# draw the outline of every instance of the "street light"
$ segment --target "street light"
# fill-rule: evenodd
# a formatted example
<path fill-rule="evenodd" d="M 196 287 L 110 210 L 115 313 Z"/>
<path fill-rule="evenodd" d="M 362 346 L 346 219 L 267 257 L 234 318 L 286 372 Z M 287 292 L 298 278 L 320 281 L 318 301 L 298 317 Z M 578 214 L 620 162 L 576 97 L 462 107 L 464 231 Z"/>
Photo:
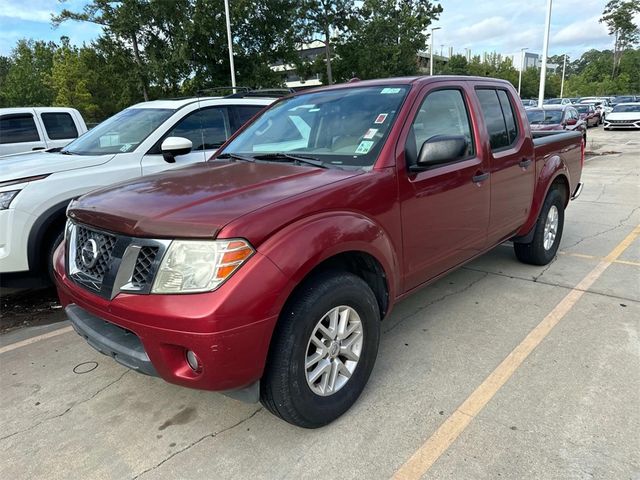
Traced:
<path fill-rule="evenodd" d="M 434 44 L 434 31 L 437 30 L 441 29 L 443 27 L 431 27 L 431 35 L 430 56 L 430 76 L 433 76 L 433 68 L 434 58 L 433 54 Z"/>
<path fill-rule="evenodd" d="M 562 75 L 561 86 L 560 97 L 563 98 L 564 83 L 565 77 L 566 63 L 567 55 L 566 53 L 564 54 L 563 65 Z"/>
<path fill-rule="evenodd" d="M 540 80 L 538 100 L 538 107 L 542 109 L 545 89 L 546 75 L 549 41 L 550 26 L 551 20 L 552 4 L 552 0 L 548 0 L 547 7 L 544 38 L 541 69 L 540 76 Z"/>
<path fill-rule="evenodd" d="M 229 0 L 225 0 L 224 3 L 225 9 L 226 25 L 228 40 L 228 46 L 230 65 L 231 81 L 232 87 L 234 87 L 236 87 L 235 71 L 233 53 L 232 41 L 230 21 L 229 4 Z M 233 90 L 235 94 L 235 88 Z"/>
<path fill-rule="evenodd" d="M 525 54 L 524 52 L 529 49 L 526 47 L 520 49 L 521 53 L 521 62 L 519 75 L 518 86 L 518 94 L 520 97 L 521 91 L 522 75 L 524 67 Z"/>

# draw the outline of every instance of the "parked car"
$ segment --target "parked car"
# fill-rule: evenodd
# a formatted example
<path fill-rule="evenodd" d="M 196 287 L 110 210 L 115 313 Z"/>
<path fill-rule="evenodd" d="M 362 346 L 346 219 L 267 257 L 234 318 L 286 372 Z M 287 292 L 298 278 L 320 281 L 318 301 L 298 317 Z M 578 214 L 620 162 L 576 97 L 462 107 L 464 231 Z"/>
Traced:
<path fill-rule="evenodd" d="M 606 118 L 604 122 L 604 129 L 607 130 L 615 128 L 627 128 L 636 129 L 640 128 L 640 102 L 636 102 L 632 103 L 623 103 L 617 104 Z"/>
<path fill-rule="evenodd" d="M 544 105 L 569 105 L 572 103 L 570 98 L 551 98 L 549 99 L 545 99 L 543 102 Z"/>
<path fill-rule="evenodd" d="M 594 105 L 590 104 L 583 104 L 581 105 L 574 105 L 574 108 L 578 111 L 579 117 L 581 120 L 585 121 L 587 128 L 591 126 L 599 126 L 602 122 L 600 112 L 596 109 Z"/>
<path fill-rule="evenodd" d="M 96 188 L 154 173 L 170 168 L 207 160 L 226 139 L 246 121 L 272 102 L 275 98 L 185 98 L 187 99 L 150 101 L 132 106 L 110 118 L 58 151 L 40 152 L 0 158 L 0 273 L 3 284 L 16 284 L 39 277 L 44 273 L 51 273 L 51 258 L 54 249 L 62 239 L 67 205 L 71 200 Z"/>
<path fill-rule="evenodd" d="M 581 99 L 580 97 L 570 97 L 569 99 L 572 104 L 575 104 L 580 103 Z"/>
<path fill-rule="evenodd" d="M 578 112 L 574 106 L 546 105 L 541 108 L 531 108 L 526 110 L 526 114 L 533 132 L 541 131 L 562 130 L 567 130 L 580 132 L 586 145 L 586 135 L 587 126 L 586 121 L 582 120 Z"/>
<path fill-rule="evenodd" d="M 631 95 L 623 95 L 621 96 L 616 96 L 611 99 L 610 103 L 612 107 L 620 103 L 633 103 L 639 100 L 635 96 Z"/>
<path fill-rule="evenodd" d="M 0 108 L 0 156 L 18 153 L 63 147 L 83 133 L 87 131 L 87 127 L 81 115 L 76 109 L 57 107 L 35 107 L 33 108 Z"/>
<path fill-rule="evenodd" d="M 601 118 L 604 119 L 608 113 L 612 111 L 612 106 L 611 106 L 608 98 L 600 97 L 583 97 L 580 104 L 590 104 L 594 105 L 597 110 L 599 110 Z"/>
<path fill-rule="evenodd" d="M 69 205 L 66 243 L 54 255 L 59 296 L 75 329 L 93 346 L 126 366 L 182 386 L 226 392 L 255 402 L 259 397 L 269 411 L 296 425 L 311 428 L 327 424 L 350 408 L 364 388 L 376 359 L 382 322 L 396 302 L 450 270 L 512 238 L 516 255 L 522 262 L 543 265 L 554 259 L 562 235 L 565 206 L 579 193 L 584 150 L 580 134 L 573 132 L 544 132 L 533 138 L 517 93 L 509 82 L 484 78 L 439 76 L 362 81 L 302 92 L 278 102 L 235 135 L 209 162 L 120 184 L 88 194 Z"/>
<path fill-rule="evenodd" d="M 533 99 L 522 99 L 522 104 L 526 107 L 533 107 L 537 106 L 538 102 L 537 100 Z"/>

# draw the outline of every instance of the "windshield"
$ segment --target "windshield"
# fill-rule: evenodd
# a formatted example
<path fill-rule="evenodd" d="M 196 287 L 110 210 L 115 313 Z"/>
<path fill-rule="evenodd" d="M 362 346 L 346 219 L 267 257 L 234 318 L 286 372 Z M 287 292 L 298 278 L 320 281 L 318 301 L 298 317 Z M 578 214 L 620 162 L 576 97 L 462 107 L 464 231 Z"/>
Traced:
<path fill-rule="evenodd" d="M 585 114 L 589 113 L 589 106 L 587 105 L 578 105 L 574 107 L 576 108 L 576 109 L 579 113 L 583 113 Z"/>
<path fill-rule="evenodd" d="M 266 154 L 284 153 L 302 155 L 306 158 L 322 161 L 326 166 L 369 167 L 373 165 L 401 106 L 409 87 L 405 86 L 361 87 L 322 91 L 301 95 L 284 100 L 265 112 L 225 148 L 223 154 L 234 154 L 263 160 Z"/>
<path fill-rule="evenodd" d="M 173 109 L 130 108 L 122 111 L 98 125 L 65 147 L 62 152 L 80 155 L 96 155 L 122 153 L 133 151 L 143 141 L 170 116 L 174 113 Z"/>
<path fill-rule="evenodd" d="M 552 99 L 548 99 L 544 101 L 544 104 L 560 104 L 562 103 L 562 99 L 558 98 L 554 98 Z"/>
<path fill-rule="evenodd" d="M 613 108 L 612 112 L 617 112 L 615 113 L 624 112 L 640 112 L 640 104 L 636 105 L 617 105 Z"/>
<path fill-rule="evenodd" d="M 634 101 L 634 97 L 630 96 L 619 96 L 614 98 L 611 103 L 621 103 L 632 102 Z"/>
<path fill-rule="evenodd" d="M 538 125 L 557 124 L 561 123 L 562 114 L 562 110 L 527 110 L 526 113 L 529 120 L 530 124 L 534 125 Z"/>

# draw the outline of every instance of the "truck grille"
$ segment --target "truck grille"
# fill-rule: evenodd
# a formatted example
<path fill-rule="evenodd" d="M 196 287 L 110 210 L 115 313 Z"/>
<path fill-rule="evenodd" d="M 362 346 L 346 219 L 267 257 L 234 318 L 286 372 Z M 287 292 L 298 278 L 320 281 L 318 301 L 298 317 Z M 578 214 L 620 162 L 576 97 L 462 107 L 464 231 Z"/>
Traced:
<path fill-rule="evenodd" d="M 145 294 L 150 293 L 154 277 L 164 254 L 171 241 L 131 237 L 100 231 L 94 228 L 69 222 L 67 229 L 67 274 L 77 284 L 107 299 L 111 299 L 121 292 Z"/>
<path fill-rule="evenodd" d="M 109 234 L 92 230 L 82 226 L 78 226 L 77 231 L 75 259 L 76 264 L 80 270 L 98 282 L 102 282 L 105 274 L 109 268 L 113 251 L 116 241 L 116 237 Z M 95 250 L 91 251 L 92 246 Z"/>
<path fill-rule="evenodd" d="M 136 288 L 142 289 L 150 283 L 152 279 L 153 269 L 154 262 L 158 253 L 159 247 L 149 246 L 145 246 L 141 248 L 137 258 L 131 281 L 131 284 Z"/>

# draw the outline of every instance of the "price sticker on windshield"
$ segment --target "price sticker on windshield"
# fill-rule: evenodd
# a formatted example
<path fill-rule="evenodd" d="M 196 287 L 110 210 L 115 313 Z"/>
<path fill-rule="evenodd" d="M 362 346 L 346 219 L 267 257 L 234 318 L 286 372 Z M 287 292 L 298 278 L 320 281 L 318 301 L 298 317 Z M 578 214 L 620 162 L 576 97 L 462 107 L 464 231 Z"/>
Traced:
<path fill-rule="evenodd" d="M 387 113 L 380 113 L 376 118 L 374 122 L 376 124 L 383 124 L 385 121 L 388 115 Z"/>
<path fill-rule="evenodd" d="M 383 88 L 380 93 L 383 94 L 395 94 L 400 93 L 401 89 L 402 88 Z"/>
<path fill-rule="evenodd" d="M 364 139 L 372 139 L 378 131 L 378 129 L 372 128 L 371 128 L 367 130 L 363 136 Z"/>

